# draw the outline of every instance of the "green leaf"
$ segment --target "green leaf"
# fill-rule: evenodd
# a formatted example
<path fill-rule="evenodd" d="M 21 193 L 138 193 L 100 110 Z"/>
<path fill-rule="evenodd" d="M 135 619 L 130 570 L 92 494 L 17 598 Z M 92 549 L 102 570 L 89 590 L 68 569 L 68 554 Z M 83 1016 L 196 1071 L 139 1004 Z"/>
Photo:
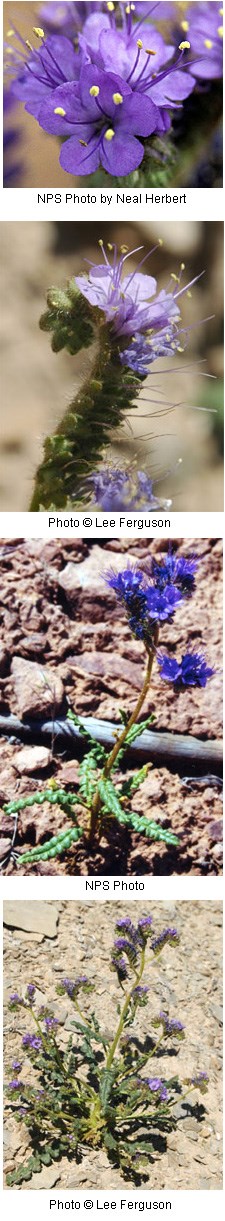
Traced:
<path fill-rule="evenodd" d="M 148 773 L 149 768 L 149 764 L 144 764 L 133 776 L 126 780 L 122 782 L 120 791 L 123 796 L 129 797 L 132 792 L 138 789 L 145 779 Z"/>
<path fill-rule="evenodd" d="M 92 803 L 96 788 L 96 779 L 97 761 L 93 750 L 86 755 L 80 765 L 79 770 L 80 793 L 85 799 L 88 808 L 91 808 Z"/>
<path fill-rule="evenodd" d="M 93 757 L 95 757 L 97 762 L 106 759 L 106 752 L 103 746 L 95 740 L 92 736 L 90 732 L 84 726 L 82 721 L 79 716 L 69 709 L 67 713 L 67 719 L 73 722 L 79 729 L 82 736 L 88 740 L 91 745 Z"/>
<path fill-rule="evenodd" d="M 123 813 L 117 793 L 113 784 L 110 779 L 103 779 L 99 781 L 98 788 L 99 793 L 103 806 L 105 810 L 118 816 Z"/>

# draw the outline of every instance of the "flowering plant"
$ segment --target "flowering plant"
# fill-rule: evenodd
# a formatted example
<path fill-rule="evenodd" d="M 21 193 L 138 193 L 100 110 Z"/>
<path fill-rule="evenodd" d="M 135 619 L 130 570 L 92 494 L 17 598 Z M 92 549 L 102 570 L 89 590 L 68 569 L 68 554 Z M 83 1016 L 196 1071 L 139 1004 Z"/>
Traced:
<path fill-rule="evenodd" d="M 18 1123 L 24 1122 L 31 1136 L 33 1151 L 28 1161 L 7 1175 L 7 1184 L 19 1186 L 42 1167 L 65 1155 L 71 1158 L 80 1158 L 83 1148 L 104 1147 L 112 1163 L 120 1168 L 123 1175 L 137 1183 L 143 1176 L 143 1171 L 154 1158 L 154 1138 L 162 1132 L 166 1134 L 176 1127 L 175 1104 L 197 1089 L 202 1096 L 207 1092 L 208 1077 L 206 1071 L 196 1071 L 181 1083 L 177 1074 L 168 1080 L 160 1075 L 159 1058 L 166 1044 L 171 1049 L 186 1037 L 183 1023 L 162 1010 L 151 1018 L 147 1037 L 136 1040 L 133 1031 L 140 1007 L 149 1007 L 149 983 L 142 983 L 146 966 L 150 969 L 167 945 L 176 948 L 180 935 L 175 927 L 167 927 L 158 932 L 153 928 L 152 917 L 147 914 L 134 925 L 128 915 L 117 919 L 110 968 L 116 974 L 121 995 L 112 1033 L 102 1029 L 93 1010 L 85 1009 L 94 987 L 85 974 L 72 980 L 65 976 L 57 988 L 58 994 L 70 998 L 75 1017 L 70 1024 L 75 1033 L 70 1035 L 66 1047 L 61 1045 L 59 1023 L 48 1003 L 40 1008 L 35 1003 L 35 986 L 29 983 L 24 998 L 16 992 L 11 994 L 9 1005 L 11 1011 L 27 1015 L 29 1029 L 23 1034 L 21 1056 L 29 1060 L 31 1067 L 30 1083 L 21 1079 L 24 1065 L 21 1058 L 14 1060 L 9 1070 L 8 1106 Z"/>
<path fill-rule="evenodd" d="M 91 265 L 88 275 L 79 275 L 70 281 L 65 292 L 52 287 L 47 294 L 47 310 L 40 319 L 41 329 L 52 333 L 52 348 L 55 353 L 65 348 L 72 356 L 83 348 L 88 348 L 95 338 L 97 347 L 91 372 L 70 404 L 55 434 L 47 438 L 44 447 L 44 459 L 37 473 L 30 510 L 77 508 L 91 499 L 99 509 L 145 508 L 150 510 L 161 506 L 148 472 L 111 468 L 105 456 L 113 433 L 126 419 L 128 411 L 135 410 L 147 377 L 158 358 L 167 356 L 169 361 L 178 353 L 183 352 L 190 328 L 182 325 L 181 308 L 184 293 L 190 294 L 191 286 L 198 277 L 184 285 L 182 279 L 185 267 L 182 262 L 178 274 L 172 273 L 167 286 L 159 291 L 156 279 L 142 270 L 152 251 L 142 256 L 138 268 L 127 272 L 127 263 L 130 253 L 127 246 L 118 251 L 110 242 L 106 251 L 100 239 L 101 261 Z M 161 503 L 165 508 L 172 504 L 170 500 Z M 157 249 L 163 244 L 159 238 Z"/>
<path fill-rule="evenodd" d="M 222 77 L 222 19 L 220 3 L 191 4 L 180 11 L 180 5 L 156 3 L 89 3 L 47 3 L 40 7 L 40 19 L 44 25 L 34 27 L 35 45 L 24 39 L 12 28 L 8 33 L 6 48 L 6 67 L 12 77 L 11 93 L 36 120 L 45 132 L 61 138 L 60 165 L 68 174 L 89 177 L 98 184 L 108 176 L 115 185 L 125 180 L 133 185 L 166 184 L 177 165 L 173 126 L 177 113 L 182 113 L 185 102 L 203 86 L 211 89 L 210 103 L 207 109 L 207 137 L 211 129 L 211 110 L 218 118 L 218 98 L 213 96 L 212 85 Z"/>
<path fill-rule="evenodd" d="M 78 724 L 87 742 L 88 749 L 79 767 L 79 782 L 77 790 L 69 792 L 58 787 L 55 780 L 47 790 L 11 802 L 5 806 L 5 813 L 14 817 L 23 808 L 48 801 L 59 805 L 70 817 L 73 825 L 67 824 L 59 834 L 17 857 L 19 865 L 45 861 L 67 852 L 71 845 L 82 839 L 91 852 L 95 851 L 103 835 L 106 836 L 113 821 L 128 832 L 133 830 L 154 841 L 162 841 L 170 845 L 178 845 L 178 839 L 170 829 L 165 829 L 147 814 L 141 816 L 133 811 L 132 802 L 133 796 L 145 779 L 149 764 L 143 766 L 128 778 L 118 773 L 125 751 L 151 723 L 152 717 L 140 722 L 140 716 L 144 702 L 149 692 L 154 662 L 158 663 L 160 678 L 171 684 L 175 693 L 196 686 L 203 689 L 214 672 L 201 653 L 187 652 L 180 661 L 158 651 L 160 626 L 172 621 L 177 608 L 194 593 L 197 562 L 193 557 L 177 556 L 170 551 L 160 561 L 153 559 L 146 574 L 137 567 L 128 566 L 117 574 L 113 570 L 106 575 L 106 583 L 114 592 L 126 614 L 132 634 L 144 645 L 146 657 L 146 668 L 142 688 L 134 709 L 129 717 L 121 710 L 123 727 L 118 729 L 113 747 L 109 753 L 84 730 L 82 723 L 72 711 L 68 717 Z"/>

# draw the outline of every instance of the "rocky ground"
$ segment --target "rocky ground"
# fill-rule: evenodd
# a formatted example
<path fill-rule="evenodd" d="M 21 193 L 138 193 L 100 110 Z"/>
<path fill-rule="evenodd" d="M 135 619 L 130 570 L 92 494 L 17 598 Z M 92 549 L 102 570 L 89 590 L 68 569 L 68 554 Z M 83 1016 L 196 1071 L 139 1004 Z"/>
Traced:
<path fill-rule="evenodd" d="M 0 659 L 0 716 L 11 713 L 23 720 L 64 717 L 69 707 L 81 715 L 119 722 L 119 709 L 133 710 L 142 685 L 144 665 L 144 646 L 132 637 L 124 614 L 113 593 L 104 582 L 102 574 L 112 566 L 118 569 L 135 560 L 145 569 L 151 556 L 167 550 L 167 541 L 132 540 L 84 541 L 2 540 L 0 552 L 1 576 L 0 603 L 1 634 Z M 205 774 L 190 774 L 190 767 L 180 767 L 179 756 L 176 764 L 152 765 L 142 787 L 133 800 L 133 810 L 149 815 L 180 837 L 180 848 L 168 848 L 163 844 L 154 844 L 135 833 L 128 835 L 118 829 L 91 855 L 82 847 L 72 847 L 65 858 L 22 867 L 25 873 L 127 873 L 140 874 L 217 873 L 221 871 L 222 845 L 221 780 L 207 769 Z M 160 643 L 178 656 L 187 651 L 203 651 L 215 672 L 206 689 L 193 688 L 177 696 L 168 684 L 162 683 L 156 666 L 152 686 L 144 707 L 144 715 L 154 712 L 154 730 L 195 736 L 203 741 L 221 738 L 222 543 L 219 539 L 176 541 L 174 546 L 178 553 L 200 558 L 195 594 L 178 608 L 173 623 L 161 625 Z M 9 842 L 9 819 L 3 813 L 4 804 L 11 800 L 46 788 L 52 777 L 65 786 L 77 781 L 76 747 L 60 751 L 56 742 L 24 744 L 19 738 L 1 736 L 0 741 L 0 800 L 2 809 L 1 826 L 1 860 L 5 857 Z M 19 852 L 28 850 L 62 829 L 66 819 L 59 807 L 46 804 L 27 808 L 20 814 L 16 843 Z M 10 875 L 17 867 L 11 858 L 6 870 Z"/>
<path fill-rule="evenodd" d="M 204 1070 L 210 1077 L 208 1093 L 203 1098 L 194 1091 L 191 1103 L 176 1104 L 177 1127 L 157 1148 L 143 1184 L 146 1189 L 216 1190 L 221 1188 L 222 1123 L 220 1081 L 222 1055 L 221 1038 L 222 1015 L 221 996 L 222 905 L 213 901 L 183 902 L 123 903 L 107 902 L 5 902 L 4 907 L 5 935 L 5 1064 L 11 1066 L 11 1061 L 21 1053 L 21 1037 L 24 1032 L 24 1015 L 8 1011 L 7 1001 L 11 992 L 17 989 L 23 994 L 29 981 L 36 983 L 38 1003 L 49 1003 L 60 1022 L 58 1038 L 61 1047 L 66 1045 L 72 1015 L 71 1001 L 56 996 L 56 986 L 65 971 L 71 979 L 84 971 L 96 986 L 95 1010 L 98 1018 L 113 1035 L 115 1029 L 118 992 L 116 977 L 108 968 L 116 918 L 127 914 L 134 921 L 146 914 L 152 914 L 154 928 L 158 933 L 168 924 L 177 927 L 180 937 L 179 947 L 164 949 L 153 973 L 146 967 L 146 982 L 151 979 L 151 999 L 148 1010 L 138 1009 L 137 1033 L 142 1038 L 150 1027 L 150 1020 L 162 1007 L 185 1024 L 185 1039 L 167 1054 L 166 1049 L 152 1061 L 156 1075 L 169 1076 L 179 1073 L 180 1079 Z M 125 1186 L 120 1171 L 111 1166 L 104 1151 L 87 1151 L 79 1164 L 64 1157 L 60 1163 L 44 1169 L 23 1186 L 23 1190 L 50 1188 L 116 1190 Z M 16 1125 L 13 1118 L 7 1118 L 5 1129 L 5 1173 L 10 1172 L 30 1155 L 29 1136 L 24 1124 Z M 29 1081 L 31 1073 L 30 1061 L 25 1058 L 23 1080 Z M 133 1183 L 126 1181 L 126 1187 L 131 1188 Z"/>

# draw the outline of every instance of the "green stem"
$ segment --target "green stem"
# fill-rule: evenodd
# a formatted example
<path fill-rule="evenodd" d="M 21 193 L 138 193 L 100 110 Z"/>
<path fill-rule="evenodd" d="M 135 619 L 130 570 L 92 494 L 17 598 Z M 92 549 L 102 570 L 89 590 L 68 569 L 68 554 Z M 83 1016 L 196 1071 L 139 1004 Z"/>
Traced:
<path fill-rule="evenodd" d="M 140 377 L 122 365 L 119 359 L 118 346 L 115 337 L 110 332 L 110 327 L 98 322 L 97 331 L 98 351 L 87 379 L 72 401 L 54 435 L 47 438 L 44 447 L 44 459 L 38 470 L 30 507 L 30 511 L 68 507 L 71 502 L 73 509 L 87 503 L 87 479 L 91 476 L 98 466 L 105 448 L 109 443 L 111 432 L 122 422 L 124 414 L 132 407 L 142 384 Z M 92 311 L 93 322 L 96 321 L 94 311 Z"/>
<path fill-rule="evenodd" d="M 138 986 L 143 974 L 145 963 L 145 954 L 146 946 L 145 944 L 141 952 L 140 965 L 139 971 L 135 973 L 135 978 L 133 982 L 128 994 L 126 996 L 124 1004 L 121 1012 L 120 1019 L 115 1036 L 107 1057 L 105 1068 L 109 1070 L 113 1061 L 115 1052 L 123 1030 L 124 1022 L 129 1007 L 134 987 Z"/>
<path fill-rule="evenodd" d="M 101 779 L 106 779 L 108 778 L 116 760 L 120 750 L 126 741 L 127 735 L 134 724 L 136 724 L 150 685 L 153 663 L 158 640 L 158 625 L 155 626 L 154 633 L 154 645 L 151 649 L 147 647 L 147 666 L 142 689 L 134 710 L 129 719 L 126 725 L 117 739 L 113 748 L 105 764 Z M 90 841 L 93 842 L 96 832 L 98 815 L 101 808 L 101 798 L 97 787 L 92 806 L 90 822 L 89 837 Z"/>

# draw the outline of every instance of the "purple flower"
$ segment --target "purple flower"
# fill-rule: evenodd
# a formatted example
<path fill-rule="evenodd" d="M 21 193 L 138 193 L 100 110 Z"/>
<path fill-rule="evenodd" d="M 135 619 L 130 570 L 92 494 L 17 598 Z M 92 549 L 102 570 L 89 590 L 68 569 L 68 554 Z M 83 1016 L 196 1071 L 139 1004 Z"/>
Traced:
<path fill-rule="evenodd" d="M 133 991 L 133 996 L 137 995 L 141 997 L 142 996 L 143 996 L 149 992 L 149 990 L 148 986 L 137 985 Z"/>
<path fill-rule="evenodd" d="M 203 1071 L 198 1073 L 192 1077 L 188 1077 L 184 1079 L 184 1084 L 190 1086 L 198 1088 L 202 1094 L 206 1094 L 209 1080 L 208 1074 Z"/>
<path fill-rule="evenodd" d="M 195 589 L 195 575 L 198 565 L 197 561 L 193 558 L 187 559 L 184 557 L 176 557 L 170 550 L 164 560 L 160 563 L 153 558 L 151 571 L 156 587 L 160 590 L 162 590 L 171 583 L 179 588 L 182 592 L 184 596 L 188 596 Z"/>
<path fill-rule="evenodd" d="M 18 1073 L 21 1071 L 22 1067 L 22 1063 L 19 1061 L 15 1059 L 12 1063 L 12 1069 Z"/>
<path fill-rule="evenodd" d="M 22 1082 L 18 1081 L 17 1079 L 13 1079 L 13 1080 L 9 1082 L 9 1089 L 12 1090 L 17 1090 L 21 1088 L 22 1088 Z"/>
<path fill-rule="evenodd" d="M 125 917 L 120 919 L 116 922 L 116 928 L 120 929 L 121 928 L 130 929 L 132 926 L 133 928 L 131 920 L 129 917 Z"/>
<path fill-rule="evenodd" d="M 110 572 L 105 579 L 108 585 L 113 588 L 119 600 L 123 602 L 127 611 L 130 627 L 136 638 L 148 641 L 152 636 L 154 623 L 171 619 L 177 606 L 182 600 L 181 592 L 171 584 L 161 592 L 146 582 L 144 576 L 139 569 L 128 568 L 119 573 Z"/>
<path fill-rule="evenodd" d="M 127 175 L 140 165 L 144 154 L 144 148 L 137 136 L 147 137 L 158 129 L 160 116 L 158 109 L 152 100 L 146 97 L 144 108 L 142 98 L 132 92 L 130 86 L 117 74 L 109 72 L 105 73 L 89 63 L 82 68 L 78 85 L 69 81 L 52 90 L 43 103 L 38 115 L 40 125 L 51 134 L 57 134 L 69 137 L 62 146 L 59 160 L 63 169 L 72 174 L 85 175 L 95 172 L 100 165 L 111 175 Z"/>
<path fill-rule="evenodd" d="M 26 1048 L 30 1048 L 30 1050 L 35 1051 L 39 1051 L 42 1047 L 43 1046 L 41 1037 L 27 1033 L 23 1036 L 22 1041 L 22 1046 Z"/>
<path fill-rule="evenodd" d="M 149 1089 L 152 1093 L 156 1093 L 160 1095 L 160 1101 L 167 1101 L 168 1097 L 168 1093 L 164 1083 L 161 1079 L 157 1078 L 147 1078 L 143 1079 L 139 1078 L 140 1084 L 147 1085 Z"/>
<path fill-rule="evenodd" d="M 32 984 L 30 984 L 27 986 L 26 997 L 31 1003 L 33 1001 L 34 995 L 36 990 L 34 985 Z"/>
<path fill-rule="evenodd" d="M 70 999 L 74 1000 L 78 994 L 80 989 L 89 990 L 90 987 L 88 979 L 86 975 L 78 977 L 75 981 L 71 981 L 69 978 L 65 977 L 62 981 L 61 987 L 65 990 Z"/>
<path fill-rule="evenodd" d="M 121 951 L 126 954 L 127 957 L 132 966 L 136 967 L 137 955 L 137 950 L 133 942 L 128 941 L 124 938 L 117 938 L 114 943 L 113 949 L 116 953 Z"/>
<path fill-rule="evenodd" d="M 3 138 L 3 153 L 4 157 L 3 182 L 4 189 L 20 185 L 23 168 L 22 162 L 20 158 L 20 151 L 18 147 L 21 141 L 21 133 L 19 128 L 14 125 L 15 101 L 10 89 L 6 88 L 3 93 L 3 113 L 4 117 Z"/>
<path fill-rule="evenodd" d="M 129 348 L 124 349 L 120 354 L 120 360 L 122 364 L 129 367 L 143 377 L 147 376 L 149 372 L 151 364 L 156 360 L 163 356 L 173 357 L 176 351 L 183 351 L 180 346 L 180 332 L 175 333 L 172 326 L 168 326 L 163 328 L 154 334 L 147 336 L 136 333 L 133 338 Z"/>
<path fill-rule="evenodd" d="M 164 929 L 160 934 L 151 941 L 151 948 L 155 954 L 159 954 L 163 948 L 165 944 L 175 945 L 175 946 L 179 944 L 179 936 L 177 930 L 174 928 L 169 927 Z"/>
<path fill-rule="evenodd" d="M 14 992 L 14 993 L 10 995 L 9 1004 L 10 1009 L 12 1008 L 16 1008 L 18 1004 L 19 1005 L 24 1005 L 24 1001 L 22 997 L 19 996 L 17 992 Z"/>
<path fill-rule="evenodd" d="M 48 1016 L 46 1017 L 45 1018 L 45 1022 L 46 1030 L 47 1034 L 54 1033 L 54 1029 L 58 1026 L 58 1019 L 56 1019 L 52 1016 Z"/>
<path fill-rule="evenodd" d="M 154 1025 L 162 1023 L 164 1028 L 164 1036 L 176 1036 L 179 1038 L 183 1037 L 184 1027 L 180 1021 L 176 1019 L 169 1019 L 168 1015 L 165 1012 L 161 1011 L 159 1015 L 159 1019 L 155 1019 Z"/>
<path fill-rule="evenodd" d="M 138 928 L 145 937 L 147 937 L 152 924 L 152 917 L 150 916 L 145 916 L 147 917 L 140 918 L 138 922 Z"/>
<path fill-rule="evenodd" d="M 181 22 L 182 31 L 185 31 L 185 38 L 188 38 L 191 44 L 191 51 L 194 57 L 191 69 L 193 76 L 200 80 L 208 81 L 222 77 L 223 73 L 223 10 L 221 4 L 213 2 L 192 4 L 185 12 L 185 21 Z"/>
<path fill-rule="evenodd" d="M 147 605 L 147 609 L 150 619 L 160 622 L 170 619 L 176 608 L 182 601 L 182 593 L 175 587 L 177 586 L 171 584 L 167 586 L 162 590 L 152 588 L 148 588 L 146 592 Z"/>
<path fill-rule="evenodd" d="M 170 323 L 176 324 L 180 318 L 180 311 L 176 300 L 188 287 L 180 289 L 180 281 L 174 283 L 171 291 L 167 292 L 163 289 L 157 294 L 157 282 L 154 277 L 144 274 L 138 269 L 124 276 L 125 263 L 136 251 L 127 251 L 118 257 L 116 248 L 114 246 L 111 264 L 102 242 L 100 242 L 104 259 L 103 263 L 93 265 L 87 279 L 82 275 L 75 278 L 75 282 L 80 291 L 93 307 L 97 307 L 104 313 L 106 322 L 111 322 L 114 333 L 117 337 L 129 336 L 133 337 L 136 332 L 151 330 L 156 331 Z M 139 268 L 150 256 L 153 250 L 145 255 L 142 259 Z"/>
<path fill-rule="evenodd" d="M 172 106 L 176 106 L 193 91 L 195 81 L 192 75 L 187 70 L 181 43 L 177 57 L 174 59 L 174 45 L 166 45 L 160 33 L 153 27 L 146 29 L 145 21 L 151 10 L 147 7 L 146 17 L 137 24 L 132 21 L 132 12 L 125 12 L 122 30 L 117 28 L 115 15 L 104 12 L 90 16 L 85 24 L 79 39 L 80 45 L 95 65 L 107 73 L 114 72 L 116 65 L 122 79 L 129 84 L 134 94 L 142 99 L 149 98 L 163 110 L 158 112 L 157 132 L 167 130 L 170 125 L 170 116 L 166 113 Z"/>
<path fill-rule="evenodd" d="M 157 660 L 160 668 L 160 674 L 163 679 L 174 684 L 175 690 L 181 690 L 186 687 L 190 686 L 205 687 L 208 679 L 213 675 L 214 671 L 207 664 L 203 654 L 199 653 L 188 653 L 183 655 L 180 663 L 166 655 L 162 655 L 158 654 Z"/>
<path fill-rule="evenodd" d="M 171 501 L 159 501 L 154 494 L 152 481 L 145 472 L 141 471 L 134 472 L 106 467 L 102 470 L 98 471 L 92 475 L 88 481 L 94 491 L 95 503 L 94 507 L 98 507 L 102 511 L 116 512 L 129 511 L 140 509 L 145 513 L 154 509 L 167 508 L 171 507 Z"/>
<path fill-rule="evenodd" d="M 59 31 L 68 37 L 73 38 L 91 12 L 100 8 L 99 1 L 95 2 L 91 0 L 91 3 L 82 2 L 78 3 L 59 1 L 50 0 L 50 2 L 42 4 L 40 10 L 40 18 L 46 30 L 58 32 Z"/>
<path fill-rule="evenodd" d="M 112 968 L 116 970 L 118 977 L 118 982 L 123 982 L 128 976 L 126 960 L 121 957 L 113 956 L 111 960 L 111 964 Z"/>
<path fill-rule="evenodd" d="M 28 51 L 27 45 L 18 34 L 20 49 L 10 47 L 9 71 L 17 74 L 11 85 L 12 96 L 25 103 L 25 110 L 32 114 L 40 122 L 40 111 L 43 104 L 60 87 L 72 81 L 74 91 L 78 86 L 74 83 L 78 80 L 80 68 L 80 57 L 69 40 L 61 35 L 53 35 L 46 39 L 37 50 L 33 49 Z"/>

